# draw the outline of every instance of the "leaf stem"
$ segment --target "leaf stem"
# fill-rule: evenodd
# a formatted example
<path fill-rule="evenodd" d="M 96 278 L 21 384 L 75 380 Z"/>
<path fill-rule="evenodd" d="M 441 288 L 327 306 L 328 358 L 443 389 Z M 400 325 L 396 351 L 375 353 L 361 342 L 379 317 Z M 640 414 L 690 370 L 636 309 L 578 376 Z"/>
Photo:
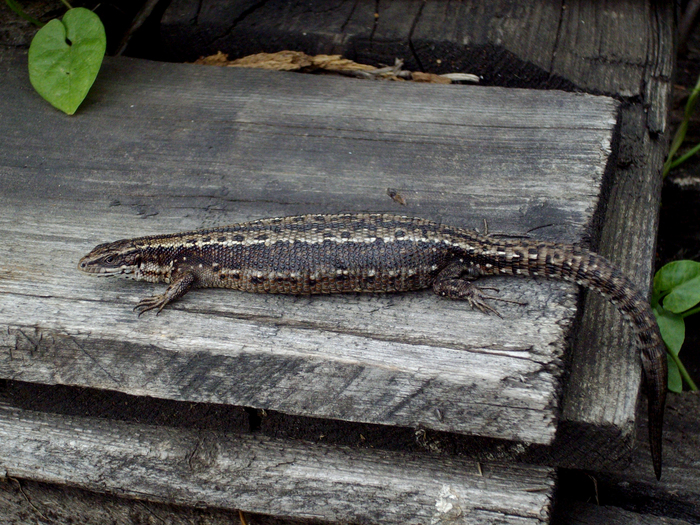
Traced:
<path fill-rule="evenodd" d="M 679 157 L 670 164 L 670 169 L 674 168 L 681 164 L 693 156 L 700 151 L 700 144 L 698 144 L 690 150 Z"/>
<path fill-rule="evenodd" d="M 689 97 L 685 107 L 684 117 L 672 140 L 667 158 L 662 169 L 662 176 L 664 179 L 673 166 L 675 155 L 685 139 L 689 121 L 694 111 L 700 91 L 700 76 Z"/>
<path fill-rule="evenodd" d="M 32 24 L 38 27 L 42 27 L 44 24 L 30 15 L 25 12 L 19 4 L 14 0 L 5 0 L 9 8 L 19 16 L 23 18 Z"/>
<path fill-rule="evenodd" d="M 698 388 L 690 376 L 687 370 L 682 363 L 677 355 L 674 355 L 671 351 L 667 353 L 678 367 L 681 376 L 685 381 L 689 387 L 690 391 L 698 391 Z"/>

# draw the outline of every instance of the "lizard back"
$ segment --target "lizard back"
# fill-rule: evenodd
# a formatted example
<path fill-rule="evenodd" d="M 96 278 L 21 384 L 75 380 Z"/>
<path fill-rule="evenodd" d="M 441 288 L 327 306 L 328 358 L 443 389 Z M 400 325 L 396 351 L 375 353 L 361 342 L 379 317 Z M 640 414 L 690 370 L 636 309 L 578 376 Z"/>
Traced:
<path fill-rule="evenodd" d="M 355 292 L 396 292 L 422 289 L 430 286 L 437 275 L 453 258 L 450 244 L 438 242 L 441 228 L 439 224 L 422 219 L 373 214 L 339 214 L 335 215 L 310 215 L 265 219 L 218 228 L 170 235 L 136 238 L 131 241 L 140 249 L 147 264 L 142 264 L 135 278 L 155 282 L 159 281 L 170 282 L 174 267 L 189 267 L 198 273 L 196 286 L 229 288 L 258 293 L 313 294 Z"/>

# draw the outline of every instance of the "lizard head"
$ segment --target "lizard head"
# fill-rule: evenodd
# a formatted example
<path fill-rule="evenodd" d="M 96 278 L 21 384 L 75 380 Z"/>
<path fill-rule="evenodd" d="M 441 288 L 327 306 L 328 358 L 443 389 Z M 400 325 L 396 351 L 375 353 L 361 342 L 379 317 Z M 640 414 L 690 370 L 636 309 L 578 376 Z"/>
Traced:
<path fill-rule="evenodd" d="M 100 276 L 121 275 L 133 274 L 138 271 L 141 260 L 141 250 L 134 244 L 132 240 L 121 240 L 115 242 L 102 244 L 97 246 L 80 260 L 78 265 L 78 269 L 84 272 Z"/>

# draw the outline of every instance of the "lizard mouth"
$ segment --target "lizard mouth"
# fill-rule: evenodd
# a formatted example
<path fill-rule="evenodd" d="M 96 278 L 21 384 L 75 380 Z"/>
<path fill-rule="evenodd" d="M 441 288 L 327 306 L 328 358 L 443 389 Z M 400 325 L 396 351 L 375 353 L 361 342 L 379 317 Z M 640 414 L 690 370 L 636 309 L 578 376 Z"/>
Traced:
<path fill-rule="evenodd" d="M 108 267 L 92 265 L 87 257 L 80 260 L 78 265 L 78 269 L 89 274 L 100 277 L 104 277 L 133 274 L 135 272 L 135 268 L 129 265 L 125 265 L 116 267 Z"/>

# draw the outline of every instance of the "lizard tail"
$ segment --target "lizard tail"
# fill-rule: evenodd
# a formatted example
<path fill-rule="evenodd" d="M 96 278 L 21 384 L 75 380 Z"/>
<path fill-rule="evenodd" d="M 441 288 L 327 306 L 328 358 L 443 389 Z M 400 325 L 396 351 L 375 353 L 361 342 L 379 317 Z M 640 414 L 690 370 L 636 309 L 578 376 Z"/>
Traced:
<path fill-rule="evenodd" d="M 591 251 L 577 247 L 534 242 L 515 245 L 508 243 L 497 244 L 483 241 L 490 248 L 475 258 L 482 274 L 505 274 L 525 276 L 536 276 L 572 282 L 594 290 L 608 298 L 631 323 L 638 340 L 648 402 L 649 436 L 653 466 L 657 479 L 661 477 L 663 416 L 666 398 L 668 369 L 665 347 L 655 317 L 647 299 L 630 280 L 607 259 Z"/>

